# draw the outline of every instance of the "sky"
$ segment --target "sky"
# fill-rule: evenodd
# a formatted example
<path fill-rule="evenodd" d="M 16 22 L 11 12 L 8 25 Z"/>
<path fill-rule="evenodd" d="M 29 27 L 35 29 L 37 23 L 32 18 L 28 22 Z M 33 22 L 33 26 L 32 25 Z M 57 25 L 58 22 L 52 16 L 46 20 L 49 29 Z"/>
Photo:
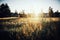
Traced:
<path fill-rule="evenodd" d="M 16 9 L 19 13 L 20 12 L 23 10 L 27 13 L 35 13 L 36 14 L 41 12 L 41 10 L 44 12 L 48 12 L 48 9 L 50 5 L 53 9 L 55 13 L 56 10 L 59 10 L 60 12 L 60 0 L 0 0 L 0 4 L 5 3 L 7 3 L 9 5 L 11 12 L 15 12 Z"/>

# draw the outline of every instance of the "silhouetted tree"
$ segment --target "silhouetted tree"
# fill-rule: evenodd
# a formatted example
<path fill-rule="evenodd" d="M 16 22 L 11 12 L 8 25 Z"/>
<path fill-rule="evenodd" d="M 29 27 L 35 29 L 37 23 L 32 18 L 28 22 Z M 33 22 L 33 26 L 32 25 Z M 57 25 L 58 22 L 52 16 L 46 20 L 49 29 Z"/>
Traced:
<path fill-rule="evenodd" d="M 1 4 L 0 7 L 0 17 L 6 17 L 11 16 L 10 11 L 10 9 L 8 5 L 6 4 Z"/>
<path fill-rule="evenodd" d="M 53 11 L 51 7 L 49 7 L 49 16 L 52 17 L 53 15 Z"/>

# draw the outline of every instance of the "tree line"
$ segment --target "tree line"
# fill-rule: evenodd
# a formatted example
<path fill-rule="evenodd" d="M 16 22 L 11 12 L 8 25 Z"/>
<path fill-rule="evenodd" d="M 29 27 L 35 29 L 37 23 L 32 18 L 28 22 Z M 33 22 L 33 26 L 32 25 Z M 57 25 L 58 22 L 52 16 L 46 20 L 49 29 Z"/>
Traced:
<path fill-rule="evenodd" d="M 26 13 L 25 15 L 23 11 L 23 14 L 19 14 L 16 10 L 13 14 L 13 11 L 12 13 L 7 3 L 5 4 L 2 3 L 0 6 L 0 18 L 7 17 L 18 17 L 18 16 L 22 17 L 26 17 Z M 59 11 L 53 12 L 52 8 L 50 6 L 49 9 L 49 16 L 52 17 L 60 17 L 60 12 Z"/>

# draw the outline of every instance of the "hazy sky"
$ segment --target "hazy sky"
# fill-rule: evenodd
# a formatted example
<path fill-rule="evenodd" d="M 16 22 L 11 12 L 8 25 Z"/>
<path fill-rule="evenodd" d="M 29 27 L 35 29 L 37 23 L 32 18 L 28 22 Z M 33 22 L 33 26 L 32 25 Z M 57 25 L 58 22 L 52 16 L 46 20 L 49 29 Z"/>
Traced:
<path fill-rule="evenodd" d="M 48 9 L 50 5 L 52 7 L 54 11 L 59 10 L 60 12 L 60 0 L 0 0 L 0 4 L 3 3 L 7 3 L 9 6 L 12 12 L 15 12 L 16 9 L 18 12 L 22 12 L 20 11 L 25 10 L 25 12 L 30 12 L 28 13 L 32 12 L 37 13 L 41 12 L 42 9 L 44 12 L 48 12 Z"/>

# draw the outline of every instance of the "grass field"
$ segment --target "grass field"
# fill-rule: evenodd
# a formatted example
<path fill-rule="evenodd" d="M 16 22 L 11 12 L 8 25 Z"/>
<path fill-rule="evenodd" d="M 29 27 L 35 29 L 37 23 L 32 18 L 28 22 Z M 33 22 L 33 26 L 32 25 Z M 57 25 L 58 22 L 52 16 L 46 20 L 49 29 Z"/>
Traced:
<path fill-rule="evenodd" d="M 0 30 L 1 28 L 0 32 L 1 33 L 4 31 L 7 31 L 8 33 L 8 37 L 12 40 L 58 40 L 59 38 L 59 31 L 58 31 L 60 27 L 59 28 L 60 24 L 60 21 L 44 21 L 47 19 L 43 20 L 45 19 L 42 20 L 40 17 L 40 19 L 36 18 L 14 18 L 10 19 L 5 19 L 7 20 L 3 19 L 0 19 L 1 23 L 0 21 Z M 4 32 L 3 34 L 1 35 L 5 34 Z M 1 32 L 2 29 L 3 31 Z M 2 38 L 4 38 L 3 36 Z"/>

